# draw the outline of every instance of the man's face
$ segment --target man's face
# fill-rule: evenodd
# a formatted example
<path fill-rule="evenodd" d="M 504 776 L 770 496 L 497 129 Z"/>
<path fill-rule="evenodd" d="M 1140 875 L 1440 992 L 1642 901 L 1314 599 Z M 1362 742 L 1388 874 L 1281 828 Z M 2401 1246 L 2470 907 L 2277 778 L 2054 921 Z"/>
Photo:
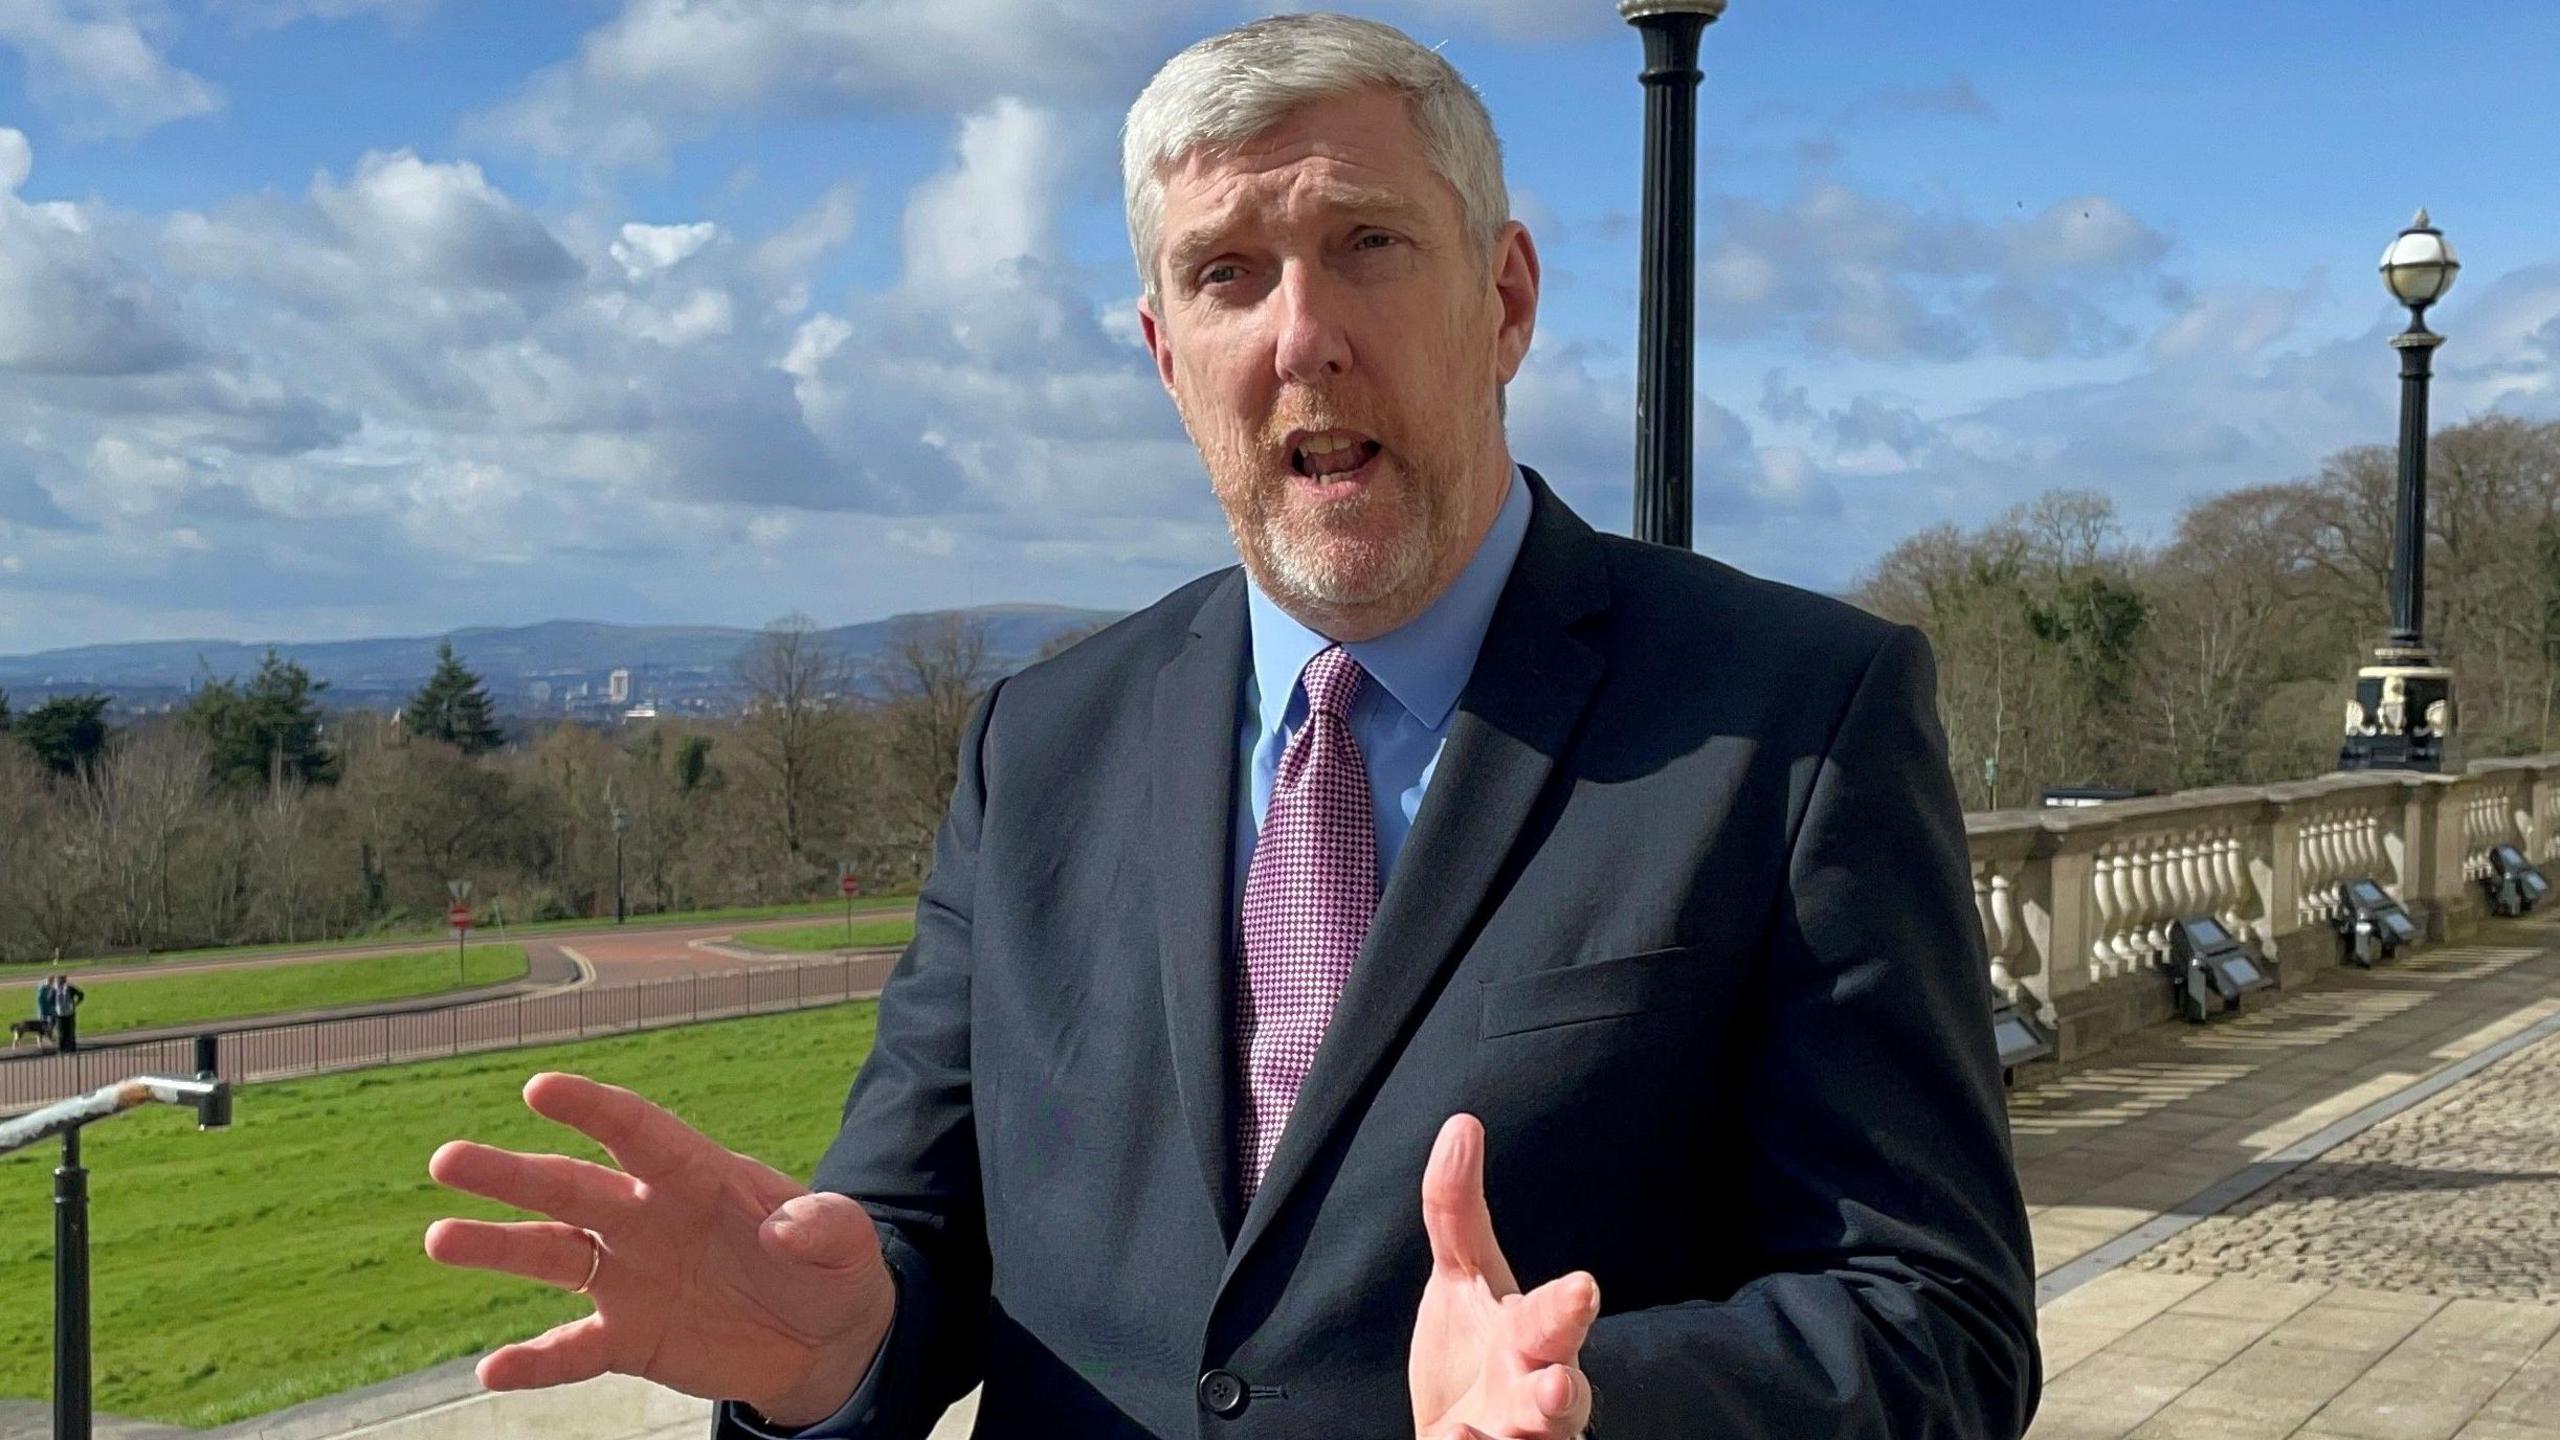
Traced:
<path fill-rule="evenodd" d="M 1403 97 L 1377 91 L 1309 105 L 1231 156 L 1191 155 L 1166 175 L 1157 303 L 1141 305 L 1141 323 L 1163 379 L 1203 457 L 1244 559 L 1264 588 L 1302 612 L 1391 626 L 1411 617 L 1464 565 L 1510 483 L 1497 406 L 1498 389 L 1517 372 L 1534 320 L 1538 266 L 1525 230 L 1508 224 L 1488 255 L 1468 238 L 1457 192 L 1430 168 Z"/>

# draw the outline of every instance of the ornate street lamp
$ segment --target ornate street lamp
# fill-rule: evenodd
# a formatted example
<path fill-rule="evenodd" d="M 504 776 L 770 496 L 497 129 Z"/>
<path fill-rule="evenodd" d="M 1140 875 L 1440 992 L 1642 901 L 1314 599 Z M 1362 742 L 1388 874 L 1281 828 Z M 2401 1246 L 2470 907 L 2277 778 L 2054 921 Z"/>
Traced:
<path fill-rule="evenodd" d="M 1646 99 L 1637 458 L 1634 527 L 1635 538 L 1686 549 L 1691 544 L 1696 92 L 1702 77 L 1697 62 L 1703 31 L 1726 9 L 1726 0 L 1619 0 L 1619 14 L 1643 33 L 1646 67 L 1641 73 Z"/>
<path fill-rule="evenodd" d="M 2445 338 L 2426 329 L 2423 313 L 2448 292 L 2460 267 L 2454 251 L 2423 209 L 2384 252 L 2380 267 L 2387 288 L 2411 313 L 2410 325 L 2389 342 L 2402 355 L 2398 490 L 2390 587 L 2391 627 L 2388 638 L 2358 675 L 2355 698 L 2347 708 L 2339 768 L 2443 771 L 2459 768 L 2452 672 L 2436 664 L 2423 639 L 2427 418 L 2427 399 L 2433 349 Z"/>

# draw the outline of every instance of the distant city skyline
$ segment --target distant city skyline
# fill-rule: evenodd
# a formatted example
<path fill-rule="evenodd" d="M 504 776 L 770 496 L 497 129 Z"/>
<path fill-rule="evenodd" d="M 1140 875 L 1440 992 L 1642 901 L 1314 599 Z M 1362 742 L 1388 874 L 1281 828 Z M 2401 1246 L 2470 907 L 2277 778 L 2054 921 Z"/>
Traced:
<path fill-rule="evenodd" d="M 1008 601 L 1128 610 L 1234 555 L 1196 459 L 1136 340 L 1113 136 L 1126 101 L 1165 55 L 1266 6 L 1218 0 L 876 0 L 860 5 L 505 4 L 488 0 L 32 0 L 0 10 L 0 654 L 152 638 L 410 636 L 559 616 L 754 627 L 791 610 L 837 618 Z M 1708 36 L 1702 107 L 1698 547 L 1768 576 L 1838 591 L 1899 539 L 1935 523 L 1978 524 L 2052 486 L 2101 490 L 2145 539 L 2198 496 L 2307 474 L 2339 447 L 2392 441 L 2397 311 L 2373 274 L 2382 246 L 2424 204 L 2467 265 L 2438 311 L 2437 424 L 2495 410 L 2560 419 L 2560 251 L 2541 174 L 2560 6 L 2453 0 L 2411 26 L 2377 10 L 2169 1 L 2145 7 L 1736 3 Z M 1548 279 L 1539 339 L 1511 401 L 1516 451 L 1597 524 L 1623 531 L 1628 517 L 1639 133 L 1638 42 L 1605 0 L 1382 0 L 1351 5 L 1444 48 L 1487 94 Z"/>

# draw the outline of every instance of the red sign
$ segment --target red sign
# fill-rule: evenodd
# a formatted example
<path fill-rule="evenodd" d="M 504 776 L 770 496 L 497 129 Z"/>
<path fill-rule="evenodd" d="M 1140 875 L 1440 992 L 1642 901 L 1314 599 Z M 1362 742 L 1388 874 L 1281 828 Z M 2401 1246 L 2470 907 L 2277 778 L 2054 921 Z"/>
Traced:
<path fill-rule="evenodd" d="M 449 924 L 456 929 L 467 930 L 473 927 L 473 912 L 468 905 L 456 903 L 450 907 L 448 913 Z"/>
<path fill-rule="evenodd" d="M 846 873 L 840 877 L 840 893 L 846 897 L 855 897 L 861 893 L 860 877 L 856 874 Z"/>

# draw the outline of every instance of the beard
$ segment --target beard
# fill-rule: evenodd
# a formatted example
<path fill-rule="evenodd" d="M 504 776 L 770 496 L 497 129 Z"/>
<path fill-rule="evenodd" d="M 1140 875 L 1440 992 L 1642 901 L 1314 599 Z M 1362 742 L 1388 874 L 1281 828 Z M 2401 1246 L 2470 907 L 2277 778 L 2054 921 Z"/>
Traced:
<path fill-rule="evenodd" d="M 1283 404 L 1268 423 L 1252 430 L 1240 425 L 1211 436 L 1192 426 L 1239 552 L 1256 581 L 1284 607 L 1319 612 L 1393 610 L 1431 587 L 1467 538 L 1470 479 L 1462 456 L 1474 450 L 1444 443 L 1464 427 L 1445 425 L 1427 427 L 1445 446 L 1422 455 L 1395 442 L 1393 428 L 1358 407 L 1334 403 Z M 1356 494 L 1331 499 L 1310 493 L 1293 470 L 1284 444 L 1291 431 L 1357 430 L 1382 445 L 1369 482 Z"/>

